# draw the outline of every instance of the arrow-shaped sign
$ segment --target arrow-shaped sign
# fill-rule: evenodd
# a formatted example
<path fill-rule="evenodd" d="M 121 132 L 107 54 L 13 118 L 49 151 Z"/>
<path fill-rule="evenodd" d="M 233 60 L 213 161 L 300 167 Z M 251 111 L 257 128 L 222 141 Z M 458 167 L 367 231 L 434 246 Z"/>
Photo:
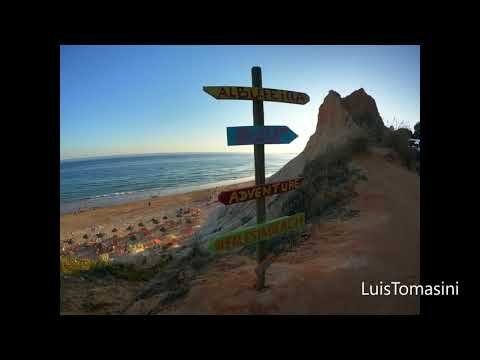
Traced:
<path fill-rule="evenodd" d="M 264 184 L 262 185 L 221 192 L 218 197 L 219 202 L 228 205 L 253 200 L 287 192 L 298 188 L 302 185 L 304 178 L 296 178 L 294 179 L 272 183 Z"/>
<path fill-rule="evenodd" d="M 288 144 L 294 140 L 298 136 L 286 126 L 242 126 L 238 127 L 227 127 L 227 142 L 229 146 L 236 145 L 268 144 Z"/>
<path fill-rule="evenodd" d="M 298 213 L 293 215 L 275 219 L 265 223 L 239 229 L 223 235 L 221 235 L 209 241 L 208 248 L 212 251 L 227 251 L 231 249 L 248 245 L 263 241 L 265 241 L 293 230 L 298 230 L 304 227 L 305 221 L 305 213 Z"/>
<path fill-rule="evenodd" d="M 304 93 L 285 90 L 281 90 L 265 88 L 251 87 L 227 86 L 204 86 L 203 90 L 210 95 L 219 100 L 258 100 L 280 102 L 298 104 L 304 105 L 310 101 L 309 96 Z"/>

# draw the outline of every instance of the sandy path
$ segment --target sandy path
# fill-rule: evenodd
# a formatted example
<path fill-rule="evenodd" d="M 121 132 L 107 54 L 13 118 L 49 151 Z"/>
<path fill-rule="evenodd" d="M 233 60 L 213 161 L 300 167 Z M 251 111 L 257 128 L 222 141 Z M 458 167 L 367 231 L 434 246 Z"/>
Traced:
<path fill-rule="evenodd" d="M 408 171 L 397 164 L 387 162 L 379 150 L 354 161 L 368 171 L 368 181 L 359 183 L 355 189 L 360 195 L 354 200 L 353 208 L 360 210 L 359 215 L 345 222 L 327 222 L 311 226 L 311 237 L 291 252 L 280 256 L 267 272 L 268 289 L 260 293 L 253 291 L 255 262 L 245 257 L 228 256 L 197 280 L 185 299 L 165 312 L 175 314 L 419 314 L 419 298 L 411 296 L 361 296 L 361 282 L 376 284 L 380 281 L 401 281 L 406 284 L 419 284 L 420 271 L 420 180 L 418 175 Z"/>

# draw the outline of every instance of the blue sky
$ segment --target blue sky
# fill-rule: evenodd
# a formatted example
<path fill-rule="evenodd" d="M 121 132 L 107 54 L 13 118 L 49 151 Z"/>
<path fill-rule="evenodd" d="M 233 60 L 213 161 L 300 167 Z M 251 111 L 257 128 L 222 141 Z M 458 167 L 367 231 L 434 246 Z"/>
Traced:
<path fill-rule="evenodd" d="M 386 125 L 401 124 L 411 128 L 420 120 L 420 46 L 234 46 L 85 46 L 69 45 L 61 47 L 60 74 L 60 158 L 167 152 L 198 152 L 253 151 L 253 146 L 226 146 L 226 127 L 252 125 L 252 105 L 250 101 L 216 100 L 201 90 L 203 86 L 229 85 L 236 86 L 251 86 L 251 66 L 262 66 L 263 87 L 305 92 L 311 97 L 308 105 L 300 105 L 264 102 L 265 125 L 287 125 L 300 136 L 288 145 L 266 145 L 266 152 L 299 153 L 315 130 L 319 106 L 331 88 L 343 97 L 362 87 L 375 99 L 381 115 Z"/>

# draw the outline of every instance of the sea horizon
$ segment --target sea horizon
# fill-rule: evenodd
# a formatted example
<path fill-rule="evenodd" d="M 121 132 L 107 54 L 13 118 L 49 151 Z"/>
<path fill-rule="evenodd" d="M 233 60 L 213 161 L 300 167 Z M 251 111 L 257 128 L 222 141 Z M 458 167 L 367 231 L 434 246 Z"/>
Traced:
<path fill-rule="evenodd" d="M 253 180 L 255 174 L 253 153 L 214 152 L 178 153 L 155 153 L 128 155 L 104 156 L 72 159 L 60 162 L 60 212 L 63 214 L 90 208 L 130 202 L 158 196 L 177 194 Z M 292 153 L 265 153 L 265 173 L 267 178 L 275 173 L 289 161 L 297 155 Z"/>
<path fill-rule="evenodd" d="M 122 157 L 129 157 L 146 156 L 153 155 L 151 156 L 159 155 L 163 155 L 186 154 L 184 155 L 193 154 L 191 155 L 198 154 L 249 154 L 253 155 L 254 153 L 253 151 L 249 152 L 244 151 L 232 152 L 228 151 L 208 152 L 204 152 L 198 151 L 196 152 L 166 152 L 144 153 L 121 154 L 105 155 L 97 155 L 76 157 L 72 157 L 60 158 L 60 161 L 91 160 L 96 159 L 104 159 Z M 301 152 L 266 152 L 265 150 L 265 154 L 280 155 L 297 155 Z"/>

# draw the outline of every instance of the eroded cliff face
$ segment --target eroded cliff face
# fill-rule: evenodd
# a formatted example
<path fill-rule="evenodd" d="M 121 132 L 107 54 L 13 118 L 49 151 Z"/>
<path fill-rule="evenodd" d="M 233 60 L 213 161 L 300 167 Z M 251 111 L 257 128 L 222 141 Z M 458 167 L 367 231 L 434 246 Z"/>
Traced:
<path fill-rule="evenodd" d="M 306 165 L 317 159 L 330 148 L 343 145 L 348 141 L 360 135 L 368 135 L 371 141 L 380 141 L 385 127 L 379 113 L 374 99 L 362 88 L 343 98 L 336 92 L 331 89 L 320 106 L 318 113 L 316 131 L 310 138 L 304 150 L 268 179 L 267 182 L 276 182 L 302 176 Z M 219 205 L 199 234 L 202 241 L 214 235 L 229 231 L 244 224 L 251 225 L 255 224 L 255 201 L 227 206 Z M 272 219 L 283 215 L 284 203 L 289 198 L 283 194 L 266 198 L 267 214 L 267 219 Z"/>
<path fill-rule="evenodd" d="M 355 91 L 351 94 L 341 100 L 342 105 L 349 113 L 356 124 L 367 131 L 367 133 L 373 138 L 371 140 L 380 141 L 385 128 L 383 121 L 378 111 L 374 98 L 367 94 L 363 88 Z"/>
<path fill-rule="evenodd" d="M 311 160 L 324 151 L 327 146 L 332 145 L 339 145 L 350 138 L 357 135 L 361 132 L 369 136 L 372 142 L 380 141 L 385 127 L 382 119 L 380 116 L 374 99 L 361 88 L 355 91 L 351 94 L 343 98 L 336 92 L 331 90 L 320 107 L 318 117 L 316 131 L 311 137 L 305 149 L 306 157 Z"/>
<path fill-rule="evenodd" d="M 380 141 L 385 128 L 382 118 L 380 116 L 374 99 L 361 88 L 343 99 L 337 92 L 330 90 L 320 107 L 318 113 L 316 131 L 310 138 L 304 150 L 297 157 L 293 159 L 269 179 L 273 181 L 283 180 L 296 175 L 302 173 L 306 163 L 313 160 L 326 151 L 329 146 L 339 146 L 351 139 L 362 134 L 367 135 L 373 143 Z"/>

